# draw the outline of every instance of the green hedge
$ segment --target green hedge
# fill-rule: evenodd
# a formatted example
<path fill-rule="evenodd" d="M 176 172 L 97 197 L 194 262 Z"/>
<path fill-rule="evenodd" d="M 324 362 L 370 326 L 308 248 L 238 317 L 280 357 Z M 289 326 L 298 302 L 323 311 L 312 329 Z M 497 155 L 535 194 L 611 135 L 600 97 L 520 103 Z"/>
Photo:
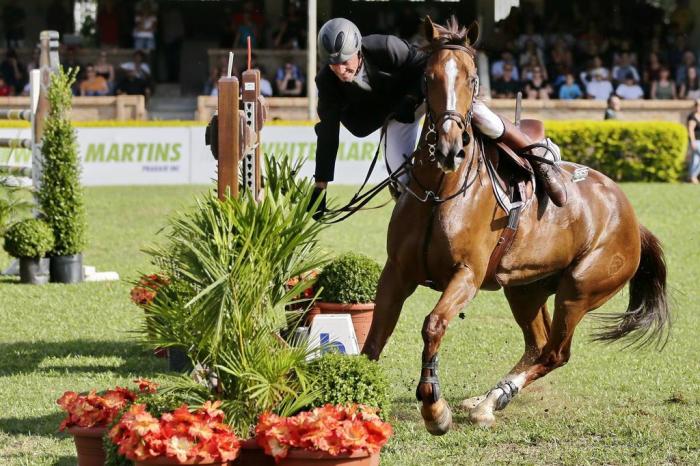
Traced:
<path fill-rule="evenodd" d="M 677 181 L 684 175 L 685 169 L 684 164 L 688 142 L 685 128 L 681 124 L 665 122 L 561 121 L 546 122 L 546 133 L 561 149 L 563 160 L 584 164 L 599 171 L 616 181 Z"/>

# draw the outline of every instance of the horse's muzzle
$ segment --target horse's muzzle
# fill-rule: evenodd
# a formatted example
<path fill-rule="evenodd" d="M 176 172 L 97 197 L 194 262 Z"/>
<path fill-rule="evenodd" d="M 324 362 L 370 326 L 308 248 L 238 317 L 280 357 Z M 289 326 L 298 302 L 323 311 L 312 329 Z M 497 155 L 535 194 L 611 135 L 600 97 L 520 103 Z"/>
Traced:
<path fill-rule="evenodd" d="M 458 169 L 465 158 L 465 153 L 463 147 L 456 144 L 444 149 L 439 146 L 436 152 L 438 162 L 441 169 L 446 172 L 453 172 Z"/>

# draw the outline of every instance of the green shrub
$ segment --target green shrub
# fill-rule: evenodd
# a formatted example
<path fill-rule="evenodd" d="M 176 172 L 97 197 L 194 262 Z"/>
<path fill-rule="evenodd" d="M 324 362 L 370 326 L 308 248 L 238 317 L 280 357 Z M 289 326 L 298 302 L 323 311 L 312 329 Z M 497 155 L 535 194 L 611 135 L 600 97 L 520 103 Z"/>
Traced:
<path fill-rule="evenodd" d="M 51 84 L 48 90 L 49 112 L 45 123 L 42 142 L 42 171 L 41 186 L 38 197 L 43 212 L 54 233 L 55 244 L 51 254 L 60 256 L 80 253 L 84 249 L 86 224 L 82 189 L 79 178 L 80 174 L 76 137 L 69 118 L 72 97 L 71 86 L 78 70 L 71 70 L 66 73 L 62 71 L 51 74 Z"/>
<path fill-rule="evenodd" d="M 48 224 L 42 220 L 36 219 L 26 219 L 13 225 L 6 231 L 4 247 L 5 251 L 12 256 L 18 258 L 40 258 L 45 256 L 54 246 L 54 239 L 52 231 Z"/>
<path fill-rule="evenodd" d="M 561 149 L 564 160 L 586 165 L 599 171 L 616 181 L 677 181 L 683 176 L 687 145 L 687 136 L 685 128 L 681 124 L 665 122 L 630 122 L 608 121 L 601 122 L 585 121 L 554 121 L 545 123 L 547 134 Z"/>
<path fill-rule="evenodd" d="M 370 257 L 361 254 L 347 253 L 338 257 L 325 266 L 318 277 L 317 286 L 322 289 L 320 299 L 325 302 L 342 303 L 365 303 L 374 302 L 378 281 L 382 270 L 380 265 Z"/>
<path fill-rule="evenodd" d="M 381 409 L 381 414 L 384 419 L 389 412 L 389 386 L 386 376 L 377 362 L 369 360 L 365 355 L 352 356 L 339 354 L 334 352 L 328 352 L 311 363 L 310 370 L 315 379 L 314 383 L 320 394 L 314 405 L 319 406 L 329 403 L 334 404 L 357 403 Z"/>

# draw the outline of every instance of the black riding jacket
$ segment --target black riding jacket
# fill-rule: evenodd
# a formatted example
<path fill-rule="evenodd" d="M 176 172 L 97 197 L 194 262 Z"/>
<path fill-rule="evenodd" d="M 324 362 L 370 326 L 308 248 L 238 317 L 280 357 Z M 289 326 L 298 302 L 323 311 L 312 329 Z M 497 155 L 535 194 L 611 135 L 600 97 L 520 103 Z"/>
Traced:
<path fill-rule="evenodd" d="M 339 126 L 341 122 L 356 137 L 365 137 L 381 127 L 387 117 L 408 100 L 418 103 L 422 100 L 422 80 L 427 57 L 420 49 L 393 35 L 370 35 L 362 38 L 361 51 L 371 90 L 365 90 L 354 83 L 340 81 L 328 66 L 324 66 L 315 79 L 318 91 L 318 105 L 317 110 L 320 121 L 315 126 L 317 141 L 315 177 L 316 181 L 332 181 L 339 142 Z"/>

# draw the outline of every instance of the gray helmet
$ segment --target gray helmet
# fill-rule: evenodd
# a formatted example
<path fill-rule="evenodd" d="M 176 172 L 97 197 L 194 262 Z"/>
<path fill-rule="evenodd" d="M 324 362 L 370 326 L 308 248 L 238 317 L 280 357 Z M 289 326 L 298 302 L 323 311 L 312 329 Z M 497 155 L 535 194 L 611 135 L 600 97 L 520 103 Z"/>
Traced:
<path fill-rule="evenodd" d="M 346 61 L 361 49 L 361 35 L 359 30 L 355 24 L 344 18 L 336 18 L 328 21 L 321 27 L 318 36 L 318 48 L 322 61 L 325 63 L 337 64 Z"/>

